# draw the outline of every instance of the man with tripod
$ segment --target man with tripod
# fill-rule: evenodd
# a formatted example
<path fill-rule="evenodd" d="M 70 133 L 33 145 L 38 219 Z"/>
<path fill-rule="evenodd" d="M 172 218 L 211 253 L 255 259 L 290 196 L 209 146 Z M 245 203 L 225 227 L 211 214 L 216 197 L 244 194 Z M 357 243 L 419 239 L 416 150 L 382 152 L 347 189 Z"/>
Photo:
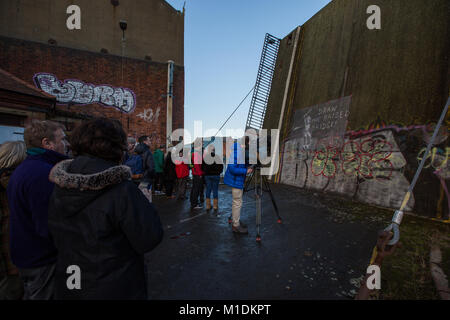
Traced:
<path fill-rule="evenodd" d="M 249 138 L 244 136 L 239 143 L 237 142 L 232 146 L 227 168 L 224 178 L 224 183 L 232 188 L 232 195 L 233 199 L 232 206 L 232 231 L 241 234 L 248 234 L 248 227 L 240 221 L 240 213 L 242 205 L 243 192 L 246 175 L 252 172 L 252 170 L 246 162 L 245 151 L 246 144 L 245 141 Z"/>

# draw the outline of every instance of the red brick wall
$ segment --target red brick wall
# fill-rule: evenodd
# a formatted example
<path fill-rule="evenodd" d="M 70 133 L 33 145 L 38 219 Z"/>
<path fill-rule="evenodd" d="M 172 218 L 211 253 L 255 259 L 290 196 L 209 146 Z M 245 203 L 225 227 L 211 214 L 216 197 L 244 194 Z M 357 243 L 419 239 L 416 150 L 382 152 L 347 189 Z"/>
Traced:
<path fill-rule="evenodd" d="M 128 134 L 134 136 L 151 135 L 154 144 L 165 144 L 166 122 L 167 64 L 128 58 L 123 58 L 123 82 L 122 78 L 122 57 L 48 45 L 15 39 L 0 37 L 0 67 L 35 86 L 33 76 L 37 73 L 51 73 L 61 81 L 68 79 L 76 79 L 96 86 L 100 85 L 127 88 L 134 92 L 136 99 L 136 108 L 130 113 L 124 113 L 112 107 L 107 107 L 99 104 L 79 105 L 57 105 L 57 109 L 96 116 L 103 116 L 120 120 Z M 184 67 L 175 66 L 174 71 L 173 130 L 184 127 Z M 152 120 L 146 120 L 138 115 L 151 108 L 154 116 Z M 159 117 L 155 116 L 159 108 Z"/>

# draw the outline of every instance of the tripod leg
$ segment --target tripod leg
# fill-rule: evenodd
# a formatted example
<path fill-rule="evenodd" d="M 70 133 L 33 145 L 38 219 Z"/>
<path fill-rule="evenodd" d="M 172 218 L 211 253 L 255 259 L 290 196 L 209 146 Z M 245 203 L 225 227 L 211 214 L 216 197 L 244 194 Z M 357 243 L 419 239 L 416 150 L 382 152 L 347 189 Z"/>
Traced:
<path fill-rule="evenodd" d="M 260 231 L 261 219 L 261 198 L 258 194 L 257 197 L 257 201 L 256 205 L 257 205 L 256 211 L 257 209 L 256 218 L 256 224 L 257 232 L 256 241 L 261 241 Z"/>
<path fill-rule="evenodd" d="M 254 173 L 253 171 L 250 175 L 249 179 L 246 179 L 245 182 L 243 191 L 244 193 L 248 191 L 249 191 L 249 187 L 254 178 Z"/>
<path fill-rule="evenodd" d="M 267 191 L 268 192 L 272 202 L 274 208 L 278 219 L 277 221 L 278 223 L 282 223 L 282 219 L 280 215 L 279 216 L 279 211 L 275 200 L 271 191 L 270 186 L 265 176 L 263 176 L 264 186 L 266 187 Z"/>

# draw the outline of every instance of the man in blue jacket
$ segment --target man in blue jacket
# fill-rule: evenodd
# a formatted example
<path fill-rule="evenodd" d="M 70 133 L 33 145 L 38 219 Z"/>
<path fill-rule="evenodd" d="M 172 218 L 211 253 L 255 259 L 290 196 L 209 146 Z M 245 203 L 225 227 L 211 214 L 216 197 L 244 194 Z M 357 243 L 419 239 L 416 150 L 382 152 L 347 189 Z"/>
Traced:
<path fill-rule="evenodd" d="M 24 130 L 24 138 L 27 148 L 27 157 L 15 170 L 11 176 L 7 189 L 7 194 L 10 211 L 10 238 L 11 258 L 14 264 L 18 267 L 20 276 L 24 284 L 24 299 L 39 300 L 51 299 L 53 295 L 55 264 L 57 256 L 57 251 L 48 230 L 48 210 L 49 200 L 55 185 L 49 181 L 49 172 L 55 164 L 66 159 L 66 147 L 68 146 L 62 126 L 57 123 L 49 121 L 35 121 Z"/>
<path fill-rule="evenodd" d="M 233 200 L 232 205 L 232 231 L 236 233 L 246 234 L 248 231 L 247 226 L 240 221 L 240 213 L 242 205 L 243 192 L 246 175 L 252 172 L 245 160 L 245 141 L 243 138 L 240 143 L 235 142 L 231 149 L 231 152 L 224 178 L 224 183 L 232 188 L 232 196 Z"/>
<path fill-rule="evenodd" d="M 150 149 L 151 145 L 151 138 L 148 136 L 142 136 L 138 138 L 139 144 L 135 147 L 135 152 L 142 157 L 143 171 L 144 169 L 143 176 L 139 185 L 139 187 L 147 196 L 151 203 L 151 195 L 152 195 L 151 191 L 154 177 L 155 173 L 155 167 L 152 153 Z"/>

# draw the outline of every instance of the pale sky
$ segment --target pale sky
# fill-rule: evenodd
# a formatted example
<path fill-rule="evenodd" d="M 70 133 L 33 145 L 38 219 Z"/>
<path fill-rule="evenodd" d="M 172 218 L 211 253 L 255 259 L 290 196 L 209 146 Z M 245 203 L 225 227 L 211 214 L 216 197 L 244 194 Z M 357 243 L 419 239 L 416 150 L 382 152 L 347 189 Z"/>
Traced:
<path fill-rule="evenodd" d="M 327 4 L 330 0 L 230 0 L 226 1 L 208 0 L 187 0 L 185 6 L 186 10 L 185 21 L 185 119 L 184 126 L 191 134 L 191 140 L 199 136 L 211 136 L 220 128 L 229 116 L 255 84 L 264 38 L 266 33 L 282 39 L 298 26 L 304 23 Z M 251 94 L 226 125 L 219 136 L 226 135 L 226 129 L 244 131 L 251 99 Z M 174 8 L 181 11 L 185 0 L 167 0 Z M 202 130 L 194 131 L 194 124 L 198 120 L 202 125 Z M 234 137 L 239 137 L 239 131 L 235 131 Z"/>

